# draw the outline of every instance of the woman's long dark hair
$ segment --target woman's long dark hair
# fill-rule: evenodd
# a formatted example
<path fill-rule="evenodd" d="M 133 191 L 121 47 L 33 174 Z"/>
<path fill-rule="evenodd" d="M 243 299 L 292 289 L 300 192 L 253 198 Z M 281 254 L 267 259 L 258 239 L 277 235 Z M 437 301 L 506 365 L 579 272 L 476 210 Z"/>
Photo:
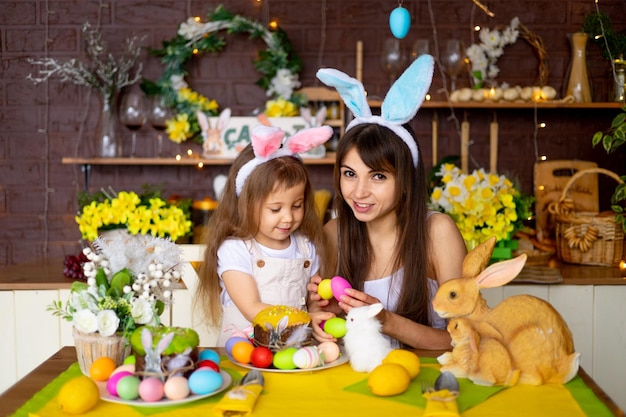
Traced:
<path fill-rule="evenodd" d="M 339 244 L 339 255 L 337 273 L 350 281 L 354 288 L 363 290 L 365 279 L 371 267 L 372 249 L 368 236 L 366 224 L 356 219 L 350 207 L 343 198 L 340 187 L 340 167 L 348 150 L 355 149 L 365 164 L 373 170 L 389 172 L 396 177 L 396 187 L 395 198 L 398 234 L 397 248 L 393 271 L 404 268 L 404 279 L 396 313 L 418 323 L 429 325 L 429 304 L 430 300 L 427 281 L 429 237 L 427 230 L 427 205 L 428 191 L 427 182 L 420 151 L 417 168 L 414 167 L 410 151 L 403 141 L 388 128 L 375 124 L 361 124 L 350 129 L 339 141 L 336 154 L 337 162 L 334 172 L 334 183 L 336 191 L 335 204 L 338 216 Z M 405 127 L 413 134 L 412 130 L 407 124 Z"/>

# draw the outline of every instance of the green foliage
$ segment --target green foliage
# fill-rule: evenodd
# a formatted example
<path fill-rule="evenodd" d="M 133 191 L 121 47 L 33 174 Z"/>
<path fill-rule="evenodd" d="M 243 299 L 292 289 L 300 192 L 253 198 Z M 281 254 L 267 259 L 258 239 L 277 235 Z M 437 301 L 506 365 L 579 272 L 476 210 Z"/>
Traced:
<path fill-rule="evenodd" d="M 621 112 L 613 119 L 610 127 L 604 131 L 599 131 L 594 134 L 592 138 L 592 144 L 594 147 L 601 143 L 607 154 L 612 154 L 622 145 L 626 142 L 626 107 L 623 107 Z M 617 186 L 611 198 L 611 208 L 616 214 L 616 222 L 621 225 L 625 233 L 626 231 L 626 184 L 622 183 Z M 620 177 L 622 181 L 626 182 L 626 175 Z"/>
<path fill-rule="evenodd" d="M 590 35 L 591 39 L 600 46 L 603 56 L 607 59 L 617 59 L 619 56 L 626 57 L 626 34 L 622 33 L 616 33 L 614 29 L 610 18 L 602 12 L 591 13 L 586 16 L 583 25 L 582 31 Z"/>

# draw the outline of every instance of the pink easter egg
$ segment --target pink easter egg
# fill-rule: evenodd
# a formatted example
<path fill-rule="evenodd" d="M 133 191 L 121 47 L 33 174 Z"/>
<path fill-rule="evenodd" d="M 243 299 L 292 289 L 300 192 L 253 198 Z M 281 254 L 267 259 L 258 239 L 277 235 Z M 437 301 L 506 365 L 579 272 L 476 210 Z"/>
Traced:
<path fill-rule="evenodd" d="M 345 294 L 345 290 L 348 288 L 352 288 L 349 282 L 345 278 L 338 276 L 336 276 L 331 279 L 331 287 L 334 298 L 339 301 L 340 297 Z"/>
<path fill-rule="evenodd" d="M 115 373 L 107 380 L 106 388 L 109 393 L 114 396 L 118 396 L 117 387 L 117 385 L 120 379 L 126 376 L 134 375 L 129 371 L 123 370 Z"/>
<path fill-rule="evenodd" d="M 163 398 L 164 394 L 164 386 L 163 382 L 159 379 L 154 377 L 150 377 L 143 379 L 139 385 L 139 394 L 141 398 L 146 402 L 154 402 L 159 401 Z"/>

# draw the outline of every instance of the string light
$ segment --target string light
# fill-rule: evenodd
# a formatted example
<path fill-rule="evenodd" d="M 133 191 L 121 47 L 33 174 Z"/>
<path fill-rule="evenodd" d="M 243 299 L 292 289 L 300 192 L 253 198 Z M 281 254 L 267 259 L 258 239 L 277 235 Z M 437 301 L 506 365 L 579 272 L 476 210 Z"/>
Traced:
<path fill-rule="evenodd" d="M 278 28 L 278 24 L 277 20 L 273 19 L 272 20 L 269 24 L 270 29 L 275 30 Z"/>

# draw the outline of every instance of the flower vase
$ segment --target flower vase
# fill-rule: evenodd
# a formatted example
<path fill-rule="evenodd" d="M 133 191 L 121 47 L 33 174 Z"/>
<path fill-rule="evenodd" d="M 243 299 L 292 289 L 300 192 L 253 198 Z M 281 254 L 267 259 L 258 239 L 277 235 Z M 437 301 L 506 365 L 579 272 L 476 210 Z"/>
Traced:
<path fill-rule="evenodd" d="M 102 336 L 97 332 L 89 334 L 81 332 L 74 327 L 72 329 L 78 361 L 82 373 L 88 376 L 91 365 L 96 359 L 106 356 L 114 360 L 117 366 L 122 365 L 126 357 L 130 356 L 131 350 L 131 346 L 127 339 L 117 334 L 110 336 Z"/>
<path fill-rule="evenodd" d="M 566 80 L 567 79 L 565 96 L 572 96 L 575 102 L 592 102 L 591 90 L 587 67 L 586 50 L 588 39 L 588 35 L 583 32 L 577 32 L 569 35 L 571 46 L 571 60 Z"/>
<path fill-rule="evenodd" d="M 117 95 L 103 97 L 102 102 L 102 108 L 96 130 L 96 149 L 95 156 L 105 158 L 119 157 L 122 153 L 121 138 L 118 131 L 118 121 L 116 101 Z"/>

